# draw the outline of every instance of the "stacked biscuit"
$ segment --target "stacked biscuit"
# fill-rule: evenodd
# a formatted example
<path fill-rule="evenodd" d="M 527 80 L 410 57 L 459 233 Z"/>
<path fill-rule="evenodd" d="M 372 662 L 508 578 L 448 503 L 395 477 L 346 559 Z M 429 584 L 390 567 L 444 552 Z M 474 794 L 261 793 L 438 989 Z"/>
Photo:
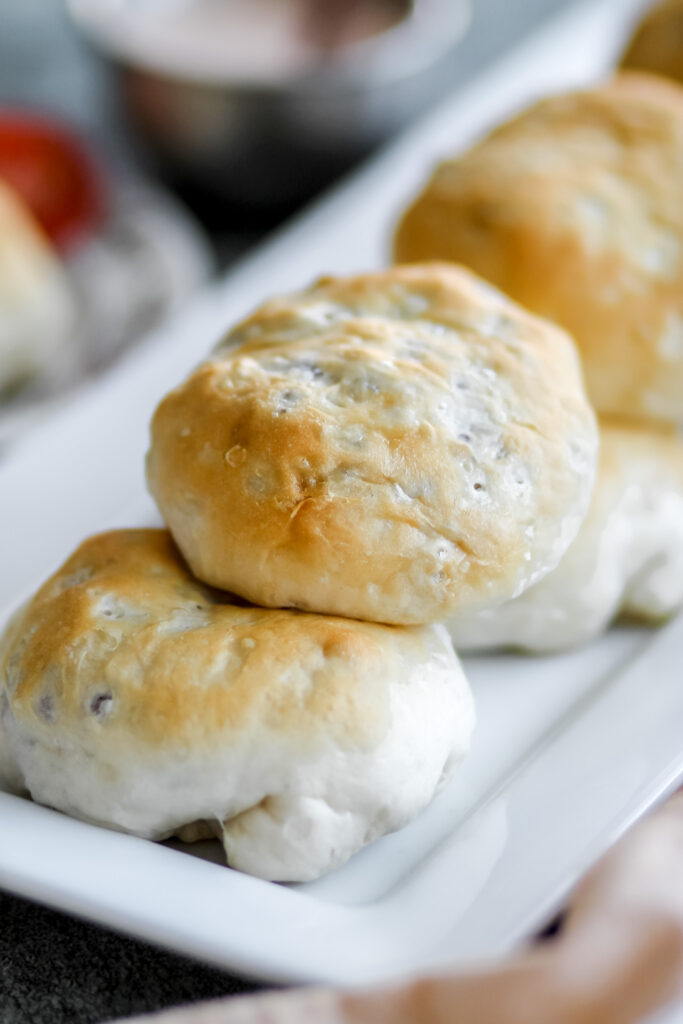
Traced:
<path fill-rule="evenodd" d="M 268 302 L 235 329 L 189 379 L 164 399 L 153 417 L 147 479 L 170 531 L 123 530 L 88 540 L 12 621 L 0 649 L 5 744 L 18 778 L 36 799 L 80 817 L 150 837 L 220 835 L 230 864 L 268 879 L 308 880 L 340 864 L 363 844 L 406 823 L 428 803 L 465 754 L 475 722 L 471 694 L 440 619 L 492 606 L 521 592 L 555 566 L 585 517 L 594 477 L 597 443 L 594 417 L 584 394 L 576 350 L 565 332 L 525 312 L 465 270 L 432 264 L 320 282 L 303 293 Z"/>
<path fill-rule="evenodd" d="M 661 0 L 650 9 L 637 27 L 623 55 L 621 62 L 622 67 L 647 71 L 666 76 L 683 83 L 683 0 Z"/>
<path fill-rule="evenodd" d="M 344 279 L 323 279 L 303 292 L 269 301 L 231 331 L 206 361 L 160 403 L 152 422 L 147 481 L 169 530 L 122 530 L 87 540 L 12 621 L 0 646 L 0 774 L 38 800 L 82 818 L 152 838 L 220 836 L 230 865 L 269 879 L 306 880 L 341 864 L 365 843 L 406 823 L 428 803 L 467 751 L 475 719 L 470 692 L 443 622 L 461 646 L 509 644 L 549 648 L 588 638 L 622 606 L 644 615 L 667 615 L 682 599 L 683 449 L 671 425 L 683 404 L 683 343 L 680 347 L 682 126 L 679 92 L 649 80 L 628 77 L 590 93 L 548 101 L 501 130 L 464 157 L 444 165 L 400 225 L 396 255 L 415 264 Z M 574 331 L 584 358 L 589 390 L 600 411 L 629 421 L 604 420 L 597 487 L 598 435 L 574 343 L 564 328 Z M 535 311 L 531 314 L 456 262 L 467 264 Z"/>
<path fill-rule="evenodd" d="M 670 614 L 683 602 L 683 443 L 677 431 L 683 419 L 683 91 L 674 83 L 645 74 L 623 73 L 598 89 L 546 99 L 503 126 L 462 157 L 444 162 L 399 224 L 395 241 L 396 258 L 403 261 L 437 258 L 464 262 L 530 309 L 560 324 L 573 335 L 581 352 L 589 395 L 601 417 L 602 444 L 598 478 L 589 515 L 577 538 L 555 572 L 511 602 L 451 619 L 451 634 L 460 648 L 511 646 L 547 651 L 582 642 L 599 632 L 620 610 L 654 620 Z"/>

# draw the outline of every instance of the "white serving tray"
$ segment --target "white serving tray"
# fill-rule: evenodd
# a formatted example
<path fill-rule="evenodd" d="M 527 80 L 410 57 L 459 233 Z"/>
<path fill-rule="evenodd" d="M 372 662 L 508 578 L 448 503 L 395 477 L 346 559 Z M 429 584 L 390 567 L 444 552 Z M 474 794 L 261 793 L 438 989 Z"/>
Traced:
<path fill-rule="evenodd" d="M 90 826 L 0 792 L 0 886 L 232 969 L 269 979 L 366 983 L 427 967 L 448 966 L 498 956 L 531 934 L 555 909 L 578 876 L 625 827 L 676 783 L 683 772 L 683 690 L 676 675 L 683 648 L 683 619 L 658 632 L 619 628 L 583 651 L 555 658 L 496 657 L 467 660 L 480 718 L 472 755 L 454 783 L 408 828 L 365 849 L 341 870 L 314 884 L 286 887 L 250 878 L 215 864 L 217 845 L 155 844 Z M 600 77 L 621 45 L 635 4 L 629 0 L 592 0 L 565 13 L 464 91 L 458 93 L 382 155 L 232 271 L 228 277 L 40 429 L 24 439 L 0 468 L 0 605 L 8 612 L 89 533 L 114 525 L 139 525 L 158 521 L 142 481 L 148 419 L 159 396 L 201 358 L 230 323 L 270 293 L 302 285 L 319 273 L 367 268 L 386 261 L 391 224 L 438 154 L 462 147 L 494 123 L 539 94 Z"/>

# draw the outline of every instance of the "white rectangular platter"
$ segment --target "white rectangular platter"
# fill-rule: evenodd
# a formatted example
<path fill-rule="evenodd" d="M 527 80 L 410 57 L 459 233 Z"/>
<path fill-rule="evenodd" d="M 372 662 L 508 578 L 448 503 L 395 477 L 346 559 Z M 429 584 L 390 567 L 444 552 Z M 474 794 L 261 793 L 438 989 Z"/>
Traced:
<path fill-rule="evenodd" d="M 211 843 L 190 851 L 179 844 L 158 845 L 87 825 L 21 799 L 0 792 L 0 886 L 229 968 L 268 979 L 367 983 L 426 967 L 449 966 L 500 955 L 532 933 L 558 905 L 577 877 L 624 828 L 675 784 L 683 771 L 683 693 L 677 669 L 683 652 L 683 621 L 659 631 L 618 629 L 583 651 L 555 658 L 504 657 L 469 659 L 466 665 L 478 702 L 479 725 L 472 755 L 455 781 L 412 826 L 363 850 L 347 866 L 315 884 L 285 887 L 243 876 L 219 864 Z M 620 48 L 635 5 L 631 0 L 594 0 L 568 10 L 479 80 L 446 101 L 391 148 L 241 264 L 182 315 L 20 444 L 0 467 L 0 607 L 7 613 L 88 534 L 113 525 L 141 525 L 158 521 L 144 489 L 143 464 L 149 416 L 159 396 L 201 358 L 229 324 L 268 294 L 304 284 L 320 273 L 367 268 L 387 261 L 391 225 L 438 155 L 462 147 L 513 110 L 545 92 L 599 78 Z"/>

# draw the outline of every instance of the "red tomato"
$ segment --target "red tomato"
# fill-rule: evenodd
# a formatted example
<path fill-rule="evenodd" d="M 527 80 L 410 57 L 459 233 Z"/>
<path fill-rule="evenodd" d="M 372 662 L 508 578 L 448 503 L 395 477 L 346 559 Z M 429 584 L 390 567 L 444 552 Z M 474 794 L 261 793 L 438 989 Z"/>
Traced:
<path fill-rule="evenodd" d="M 70 250 L 95 230 L 103 215 L 105 205 L 104 184 L 95 165 L 79 141 L 67 129 L 43 116 L 27 112 L 0 108 L 0 178 L 5 179 L 24 201 L 56 246 L 63 252 Z"/>

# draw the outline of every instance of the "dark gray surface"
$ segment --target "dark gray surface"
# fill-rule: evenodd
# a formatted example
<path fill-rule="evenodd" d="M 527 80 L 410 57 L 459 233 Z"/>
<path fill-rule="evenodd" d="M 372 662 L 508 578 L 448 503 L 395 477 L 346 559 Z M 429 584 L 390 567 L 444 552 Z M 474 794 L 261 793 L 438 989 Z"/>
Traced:
<path fill-rule="evenodd" d="M 112 1017 L 127 1016 L 177 1004 L 193 1002 L 251 990 L 254 986 L 229 974 L 203 967 L 188 960 L 124 938 L 110 932 L 0 892 L 0 1024 L 94 1024 Z"/>
<path fill-rule="evenodd" d="M 95 1024 L 106 1019 L 245 990 L 249 984 L 221 973 L 16 898 L 0 892 L 0 1024 Z M 121 159 L 132 158 L 126 135 L 116 115 L 107 75 L 71 35 L 58 0 L 0 0 L 0 101 L 36 105 L 66 117 L 113 149 Z M 567 4 L 567 0 L 473 0 L 476 15 L 470 33 L 453 59 L 451 85 L 468 79 L 544 18 Z"/>

